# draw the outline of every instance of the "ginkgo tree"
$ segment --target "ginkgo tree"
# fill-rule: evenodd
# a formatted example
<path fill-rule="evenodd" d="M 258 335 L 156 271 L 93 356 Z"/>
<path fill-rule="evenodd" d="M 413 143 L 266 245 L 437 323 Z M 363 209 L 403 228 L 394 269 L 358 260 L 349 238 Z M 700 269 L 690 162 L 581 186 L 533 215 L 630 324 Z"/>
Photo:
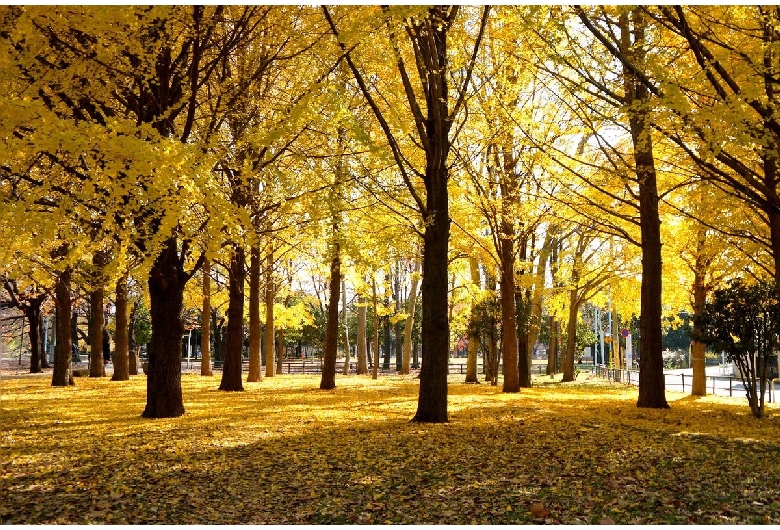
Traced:
<path fill-rule="evenodd" d="M 387 26 L 387 53 L 395 62 L 395 77 L 400 79 L 406 107 L 424 158 L 423 167 L 415 167 L 410 157 L 404 155 L 387 117 L 389 112 L 381 108 L 365 79 L 365 75 L 349 50 L 357 43 L 345 40 L 345 35 L 327 7 L 323 9 L 324 13 L 358 85 L 380 124 L 392 151 L 394 160 L 423 220 L 422 338 L 423 360 L 418 410 L 413 419 L 422 422 L 447 422 L 447 381 L 449 350 L 449 329 L 447 317 L 447 260 L 450 224 L 448 191 L 449 167 L 452 127 L 464 105 L 490 8 L 483 9 L 471 52 L 462 64 L 462 75 L 455 85 L 455 100 L 450 108 L 449 91 L 452 59 L 447 44 L 460 12 L 458 7 L 432 7 L 420 13 L 385 8 L 370 14 L 369 21 L 380 28 Z M 407 60 L 416 66 L 416 72 L 407 68 Z"/>

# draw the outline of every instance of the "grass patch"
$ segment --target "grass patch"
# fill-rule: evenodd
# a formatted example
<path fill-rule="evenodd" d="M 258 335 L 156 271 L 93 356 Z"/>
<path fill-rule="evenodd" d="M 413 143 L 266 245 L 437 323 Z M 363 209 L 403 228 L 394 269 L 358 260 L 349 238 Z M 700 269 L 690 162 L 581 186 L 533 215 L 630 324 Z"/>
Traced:
<path fill-rule="evenodd" d="M 768 418 L 756 421 L 743 401 L 719 397 L 694 398 L 668 391 L 671 410 L 637 409 L 635 388 L 584 381 L 567 384 L 549 382 L 516 394 L 502 394 L 499 387 L 461 384 L 462 376 L 450 377 L 450 423 L 438 425 L 408 423 L 416 409 L 418 381 L 412 377 L 338 377 L 335 391 L 320 392 L 318 376 L 281 376 L 246 385 L 243 393 L 218 392 L 218 379 L 185 374 L 182 380 L 186 414 L 177 419 L 145 420 L 140 417 L 145 401 L 146 376 L 133 376 L 129 382 L 84 378 L 71 388 L 51 388 L 48 377 L 0 380 L 0 492 L 0 523 L 132 524 L 385 523 L 508 524 L 540 522 L 581 523 L 650 523 L 751 524 L 780 522 L 780 415 L 775 405 L 768 405 Z"/>

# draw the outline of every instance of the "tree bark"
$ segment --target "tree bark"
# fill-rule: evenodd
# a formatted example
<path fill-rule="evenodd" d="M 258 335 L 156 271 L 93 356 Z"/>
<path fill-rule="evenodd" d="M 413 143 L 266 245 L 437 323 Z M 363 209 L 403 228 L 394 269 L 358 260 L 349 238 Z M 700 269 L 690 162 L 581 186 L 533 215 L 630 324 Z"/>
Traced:
<path fill-rule="evenodd" d="M 138 375 L 138 346 L 135 340 L 134 330 L 137 310 L 140 301 L 136 301 L 133 305 L 133 307 L 130 313 L 129 323 L 127 333 L 128 340 L 129 368 L 129 375 Z"/>
<path fill-rule="evenodd" d="M 567 335 L 566 348 L 564 353 L 562 362 L 563 366 L 563 382 L 571 382 L 575 380 L 574 373 L 574 361 L 576 345 L 576 328 L 579 305 L 577 293 L 576 282 L 572 277 L 573 285 L 569 292 L 570 296 L 568 321 L 567 326 Z"/>
<path fill-rule="evenodd" d="M 530 290 L 521 288 L 516 290 L 515 297 L 515 308 L 517 317 L 518 361 L 518 383 L 520 388 L 530 388 L 532 385 L 532 379 L 531 370 L 532 366 L 531 349 L 529 342 L 529 317 L 532 306 Z M 524 236 L 521 242 L 520 256 L 519 257 L 521 262 L 525 262 L 527 258 L 528 237 Z M 524 267 L 520 272 L 521 278 L 527 276 L 527 272 Z"/>
<path fill-rule="evenodd" d="M 558 323 L 555 316 L 550 316 L 549 323 L 550 328 L 549 335 L 550 336 L 548 348 L 548 352 L 547 375 L 553 375 L 557 373 L 558 339 Z"/>
<path fill-rule="evenodd" d="M 648 408 L 668 408 L 665 392 L 661 341 L 662 335 L 662 269 L 659 202 L 651 129 L 648 123 L 649 115 L 648 103 L 650 96 L 647 87 L 628 72 L 623 71 L 630 129 L 634 150 L 634 159 L 639 191 L 639 205 L 642 257 L 641 310 L 640 329 L 641 340 L 639 366 L 639 394 L 637 406 Z M 640 11 L 635 9 L 633 13 L 633 32 L 629 28 L 628 14 L 620 16 L 621 34 L 626 54 L 632 53 L 637 65 L 644 64 L 644 22 Z M 633 33 L 633 44 L 630 48 L 625 44 L 630 42 Z"/>
<path fill-rule="evenodd" d="M 471 305 L 471 314 L 469 319 L 467 335 L 468 341 L 466 378 L 465 383 L 478 383 L 477 366 L 477 355 L 479 347 L 479 326 L 478 303 L 478 297 L 475 295 Z M 469 261 L 471 280 L 473 285 L 479 288 L 481 281 L 478 260 L 474 257 L 469 257 Z"/>
<path fill-rule="evenodd" d="M 345 358 L 342 373 L 344 375 L 349 375 L 350 353 L 349 331 L 348 322 L 347 301 L 346 290 L 346 281 L 342 278 L 341 286 L 342 290 L 343 321 L 343 339 Z"/>
<path fill-rule="evenodd" d="M 501 226 L 500 252 L 501 270 L 500 295 L 502 337 L 501 341 L 503 356 L 503 383 L 502 392 L 512 393 L 519 391 L 518 352 L 516 317 L 515 286 L 514 275 L 514 237 L 513 228 L 509 219 L 502 219 Z"/>
<path fill-rule="evenodd" d="M 223 367 L 223 371 L 219 390 L 228 391 L 243 391 L 242 374 L 242 353 L 244 338 L 243 326 L 244 308 L 244 284 L 246 277 L 245 251 L 241 245 L 234 245 L 229 270 L 229 298 L 227 314 L 227 324 L 225 357 Z"/>
<path fill-rule="evenodd" d="M 116 288 L 115 312 L 116 324 L 115 349 L 113 360 L 113 370 L 112 381 L 125 381 L 129 380 L 129 344 L 128 335 L 129 331 L 127 298 L 128 294 L 127 285 L 127 276 L 123 276 L 117 281 Z"/>
<path fill-rule="evenodd" d="M 30 300 L 27 305 L 24 311 L 28 322 L 29 338 L 31 351 L 30 364 L 30 373 L 42 373 L 41 362 L 44 356 L 42 344 L 42 338 L 40 331 L 42 318 L 41 313 L 41 309 L 42 297 L 40 301 Z"/>
<path fill-rule="evenodd" d="M 379 326 L 380 320 L 378 316 L 378 312 L 377 293 L 375 275 L 375 270 L 372 274 L 372 293 L 373 307 L 374 327 L 373 354 L 372 379 L 376 380 L 378 377 L 378 368 L 380 355 L 379 354 Z"/>
<path fill-rule="evenodd" d="M 338 306 L 341 282 L 340 259 L 340 246 L 338 242 L 334 242 L 332 246 L 332 255 L 330 273 L 329 297 L 327 317 L 327 324 L 323 356 L 323 365 L 321 378 L 320 389 L 325 390 L 329 390 L 335 388 L 335 377 L 339 328 L 339 315 Z"/>
<path fill-rule="evenodd" d="M 358 313 L 357 336 L 357 375 L 364 375 L 368 373 L 367 358 L 368 349 L 367 346 L 367 334 L 366 330 L 367 324 L 367 307 L 365 298 L 363 296 L 359 296 L 358 301 Z"/>
<path fill-rule="evenodd" d="M 103 353 L 103 338 L 104 317 L 103 313 L 104 301 L 104 288 L 101 286 L 93 290 L 90 294 L 90 319 L 89 323 L 90 333 L 90 360 L 89 377 L 105 377 L 105 369 Z"/>
<path fill-rule="evenodd" d="M 533 306 L 531 319 L 529 327 L 529 345 L 533 349 L 538 341 L 541 328 L 542 318 L 542 306 L 544 286 L 547 268 L 547 264 L 550 256 L 552 246 L 554 245 L 555 236 L 551 233 L 555 228 L 550 228 L 546 234 L 545 241 L 540 251 L 537 266 L 534 283 L 533 298 Z M 547 373 L 549 376 L 549 356 L 548 361 Z"/>
<path fill-rule="evenodd" d="M 40 367 L 43 369 L 50 368 L 47 357 L 47 336 L 44 331 L 44 322 L 45 318 L 42 311 L 38 319 L 39 324 L 39 328 L 38 335 L 40 339 L 40 349 L 39 353 L 40 363 Z M 49 338 L 52 335 L 48 335 Z"/>
<path fill-rule="evenodd" d="M 706 344 L 693 340 L 691 343 L 691 351 L 693 370 L 693 378 L 691 395 L 700 396 L 706 396 L 706 367 L 705 358 Z M 694 314 L 693 325 L 694 336 L 701 336 L 701 325 L 697 318 L 701 314 L 705 307 L 707 291 L 703 273 L 698 270 L 694 272 L 693 295 L 693 310 Z"/>
<path fill-rule="evenodd" d="M 266 259 L 267 259 L 265 274 L 265 304 L 266 308 L 265 321 L 265 344 L 266 366 L 266 377 L 274 377 L 274 356 L 275 352 L 274 341 L 275 337 L 274 328 L 274 307 L 275 291 L 273 275 L 273 266 L 274 262 L 273 251 L 269 243 Z"/>
<path fill-rule="evenodd" d="M 56 326 L 56 339 L 55 354 L 52 381 L 52 386 L 66 386 L 74 384 L 72 373 L 72 343 L 71 338 L 72 334 L 71 325 L 71 291 L 70 285 L 72 272 L 71 268 L 66 268 L 63 272 L 59 273 L 55 287 Z"/>
<path fill-rule="evenodd" d="M 401 373 L 405 375 L 410 373 L 412 345 L 412 333 L 414 322 L 414 315 L 416 306 L 417 294 L 419 283 L 419 262 L 415 261 L 414 272 L 412 276 L 409 299 L 407 305 L 407 311 L 408 315 L 405 321 L 404 329 L 403 354 Z"/>
<path fill-rule="evenodd" d="M 211 295 L 211 291 L 210 287 L 211 281 L 211 266 L 210 262 L 207 258 L 204 262 L 202 270 L 202 302 L 201 325 L 201 376 L 212 376 L 211 345 Z"/>
<path fill-rule="evenodd" d="M 152 330 L 151 349 L 148 353 L 147 400 L 142 416 L 146 418 L 166 418 L 182 416 L 185 412 L 183 401 L 181 383 L 181 338 L 183 334 L 182 312 L 183 306 L 183 294 L 186 281 L 179 258 L 176 237 L 171 237 L 165 243 L 162 251 L 153 264 L 148 281 L 150 300 L 150 311 Z"/>
<path fill-rule="evenodd" d="M 285 330 L 282 328 L 276 328 L 276 369 L 275 374 L 282 374 L 282 360 L 285 354 L 286 349 L 285 340 Z"/>
<path fill-rule="evenodd" d="M 261 381 L 261 339 L 260 298 L 261 262 L 259 246 L 253 245 L 250 252 L 249 293 L 249 365 L 247 382 L 257 382 Z"/>

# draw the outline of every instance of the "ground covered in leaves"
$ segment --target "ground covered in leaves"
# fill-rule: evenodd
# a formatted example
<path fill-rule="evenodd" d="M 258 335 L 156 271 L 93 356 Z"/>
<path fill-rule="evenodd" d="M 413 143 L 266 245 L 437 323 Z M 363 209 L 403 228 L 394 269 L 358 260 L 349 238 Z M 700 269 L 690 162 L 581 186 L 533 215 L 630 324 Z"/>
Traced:
<path fill-rule="evenodd" d="M 217 392 L 218 379 L 185 374 L 183 384 L 186 415 L 177 419 L 147 420 L 140 417 L 145 401 L 145 376 L 134 376 L 129 383 L 79 377 L 76 388 L 51 388 L 47 377 L 0 379 L 0 523 L 130 523 L 254 523 L 450 523 L 504 524 L 523 523 L 780 523 L 780 408 L 769 405 L 769 417 L 756 421 L 743 400 L 668 393 L 671 410 L 636 409 L 636 389 L 584 381 L 570 384 L 538 382 L 537 387 L 512 395 L 502 394 L 499 387 L 462 384 L 462 376 L 450 377 L 450 423 L 433 425 L 409 423 L 416 408 L 418 381 L 412 377 L 384 377 L 376 381 L 361 376 L 339 377 L 335 391 L 319 391 L 317 376 L 281 376 L 245 385 L 245 393 Z"/>

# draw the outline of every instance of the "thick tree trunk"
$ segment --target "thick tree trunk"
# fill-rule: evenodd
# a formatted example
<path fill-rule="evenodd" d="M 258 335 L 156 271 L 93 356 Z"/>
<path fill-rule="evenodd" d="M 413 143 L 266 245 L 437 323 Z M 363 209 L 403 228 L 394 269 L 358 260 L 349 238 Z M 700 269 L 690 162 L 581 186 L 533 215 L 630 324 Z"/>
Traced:
<path fill-rule="evenodd" d="M 361 295 L 358 299 L 358 311 L 357 334 L 357 375 L 364 375 L 368 373 L 367 358 L 368 351 L 367 342 L 367 334 L 366 330 L 367 326 L 367 307 L 365 298 Z"/>
<path fill-rule="evenodd" d="M 89 323 L 90 335 L 90 360 L 89 377 L 105 377 L 105 369 L 103 351 L 103 338 L 104 317 L 103 313 L 104 299 L 104 289 L 102 286 L 93 290 L 90 294 L 90 319 Z"/>
<path fill-rule="evenodd" d="M 654 165 L 652 130 L 648 123 L 650 95 L 645 85 L 634 78 L 630 72 L 623 71 L 630 128 L 634 150 L 635 169 L 639 188 L 639 210 L 641 234 L 642 260 L 641 309 L 640 330 L 641 340 L 639 366 L 639 394 L 637 406 L 648 408 L 668 408 L 665 392 L 665 380 L 663 372 L 662 341 L 662 268 L 659 205 L 656 171 Z M 629 28 L 629 14 L 622 14 L 620 18 L 621 34 L 624 52 L 632 55 L 638 65 L 644 64 L 645 23 L 639 10 L 633 10 L 633 32 Z"/>
<path fill-rule="evenodd" d="M 428 193 L 427 197 L 423 255 L 423 275 L 421 285 L 422 307 L 422 362 L 417 412 L 411 421 L 435 423 L 448 421 L 447 407 L 449 359 L 448 284 L 448 248 L 450 228 L 448 201 L 446 157 L 449 145 L 447 138 L 441 138 L 442 146 L 428 154 L 426 177 Z"/>
<path fill-rule="evenodd" d="M 71 338 L 72 334 L 71 325 L 71 294 L 70 285 L 72 272 L 69 267 L 59 274 L 55 287 L 56 327 L 56 343 L 52 382 L 52 386 L 66 386 L 74 384 L 72 373 L 72 343 Z"/>
<path fill-rule="evenodd" d="M 638 406 L 650 408 L 669 408 L 665 395 L 665 380 L 663 372 L 662 347 L 662 321 L 662 271 L 660 225 L 658 210 L 658 199 L 652 153 L 645 149 L 635 150 L 635 155 L 638 173 L 645 173 L 640 178 L 640 216 L 642 239 L 642 268 L 640 332 L 641 338 L 639 369 L 639 391 Z M 649 129 L 645 134 L 649 144 Z"/>
<path fill-rule="evenodd" d="M 113 358 L 113 370 L 112 381 L 124 381 L 129 380 L 129 345 L 128 334 L 129 330 L 128 317 L 128 309 L 127 298 L 128 294 L 127 285 L 127 276 L 122 276 L 117 282 L 116 289 L 115 312 L 116 323 L 115 346 L 115 352 Z"/>
<path fill-rule="evenodd" d="M 274 342 L 275 337 L 274 330 L 274 308 L 275 290 L 273 278 L 273 265 L 274 261 L 273 252 L 269 244 L 266 258 L 267 262 L 265 272 L 265 304 L 266 308 L 265 321 L 265 344 L 266 366 L 266 377 L 274 377 L 274 355 L 275 351 Z"/>
<path fill-rule="evenodd" d="M 257 245 L 253 245 L 250 252 L 249 293 L 249 364 L 247 382 L 257 382 L 261 381 L 261 332 L 262 328 L 260 316 L 260 295 L 261 261 L 260 250 Z"/>
<path fill-rule="evenodd" d="M 532 384 L 532 375 L 531 370 L 532 366 L 531 357 L 531 350 L 529 342 L 528 331 L 523 329 L 518 335 L 518 379 L 520 388 L 531 388 Z"/>
<path fill-rule="evenodd" d="M 204 262 L 202 270 L 202 302 L 201 325 L 201 376 L 212 376 L 211 345 L 211 295 L 210 285 L 211 283 L 211 266 L 210 262 L 207 258 Z"/>
<path fill-rule="evenodd" d="M 181 338 L 183 334 L 182 312 L 183 306 L 183 295 L 186 279 L 181 269 L 176 238 L 172 237 L 166 243 L 151 269 L 148 283 L 151 306 L 150 311 L 152 330 L 151 349 L 148 353 L 147 400 L 142 416 L 148 418 L 166 418 L 182 416 L 185 412 L 183 401 L 181 383 Z"/>
<path fill-rule="evenodd" d="M 518 352 L 516 317 L 515 286 L 514 273 L 514 234 L 510 219 L 503 219 L 501 225 L 501 238 L 499 243 L 500 249 L 501 272 L 500 293 L 503 365 L 503 384 L 502 391 L 510 393 L 519 391 Z"/>
<path fill-rule="evenodd" d="M 241 245 L 234 245 L 229 270 L 229 298 L 227 315 L 226 349 L 221 382 L 218 390 L 229 391 L 243 391 L 242 374 L 242 353 L 244 338 L 243 324 L 244 310 L 244 284 L 246 277 L 245 251 Z"/>
<path fill-rule="evenodd" d="M 335 377 L 339 328 L 339 313 L 338 309 L 341 280 L 340 261 L 340 246 L 338 242 L 333 243 L 330 275 L 329 298 L 328 304 L 327 323 L 323 356 L 323 365 L 321 378 L 320 389 L 325 390 L 329 390 L 335 388 Z"/>
<path fill-rule="evenodd" d="M 41 302 L 36 303 L 32 300 L 30 300 L 25 310 L 25 315 L 28 321 L 28 325 L 31 357 L 30 358 L 30 373 L 41 373 L 41 361 L 43 357 L 42 352 L 42 337 L 40 334 L 41 320 Z"/>

